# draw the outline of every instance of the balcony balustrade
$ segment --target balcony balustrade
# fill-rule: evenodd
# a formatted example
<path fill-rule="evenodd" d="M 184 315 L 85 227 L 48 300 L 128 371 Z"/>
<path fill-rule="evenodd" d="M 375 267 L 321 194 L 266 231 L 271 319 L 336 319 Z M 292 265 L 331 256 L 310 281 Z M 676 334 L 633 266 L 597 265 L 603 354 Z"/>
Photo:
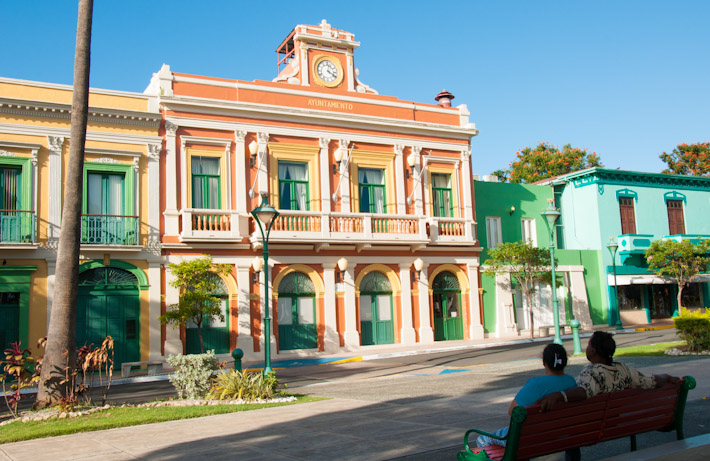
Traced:
<path fill-rule="evenodd" d="M 24 210 L 8 210 L 4 209 L 0 211 L 0 243 L 35 243 L 35 212 Z"/>
<path fill-rule="evenodd" d="M 81 217 L 81 243 L 92 245 L 112 245 L 133 246 L 138 245 L 139 228 L 138 230 L 139 221 L 137 216 L 103 215 L 97 215 L 83 214 Z"/>
<path fill-rule="evenodd" d="M 237 241 L 241 239 L 247 231 L 244 225 L 244 232 L 240 232 L 240 218 L 238 213 L 233 210 L 199 209 L 187 208 L 180 211 L 182 216 L 180 237 L 182 241 L 199 241 L 206 240 Z M 246 220 L 246 216 L 242 219 Z"/>

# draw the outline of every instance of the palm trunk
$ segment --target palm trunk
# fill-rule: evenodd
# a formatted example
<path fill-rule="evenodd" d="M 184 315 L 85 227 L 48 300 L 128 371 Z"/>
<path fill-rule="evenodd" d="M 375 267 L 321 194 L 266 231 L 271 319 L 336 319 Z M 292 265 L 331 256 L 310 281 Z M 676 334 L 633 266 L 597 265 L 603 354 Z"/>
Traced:
<path fill-rule="evenodd" d="M 73 370 L 76 359 L 76 305 L 78 293 L 78 271 L 80 240 L 84 153 L 88 108 L 91 34 L 92 26 L 93 0 L 79 0 L 74 71 L 74 81 L 72 105 L 69 161 L 64 183 L 65 191 L 55 277 L 55 285 L 50 319 L 48 327 L 46 347 L 35 407 L 40 408 L 55 404 L 70 393 L 69 382 L 62 383 L 66 370 Z"/>

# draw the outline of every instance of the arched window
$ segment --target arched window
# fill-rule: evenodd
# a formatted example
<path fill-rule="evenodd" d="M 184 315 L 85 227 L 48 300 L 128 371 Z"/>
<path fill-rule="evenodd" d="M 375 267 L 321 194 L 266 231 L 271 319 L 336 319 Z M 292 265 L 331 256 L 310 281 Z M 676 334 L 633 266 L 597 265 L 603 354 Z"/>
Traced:
<path fill-rule="evenodd" d="M 315 288 L 313 282 L 306 274 L 299 272 L 291 272 L 283 278 L 278 287 L 278 300 L 277 319 L 279 336 L 278 341 L 280 350 L 307 349 L 317 348 L 316 310 L 315 299 Z"/>
<path fill-rule="evenodd" d="M 390 282 L 386 275 L 378 271 L 373 271 L 364 276 L 360 283 L 360 294 L 359 298 L 360 306 L 361 345 L 390 344 L 394 343 L 394 330 L 392 296 L 392 290 Z"/>
<path fill-rule="evenodd" d="M 463 323 L 460 306 L 461 302 L 460 285 L 457 277 L 452 272 L 444 271 L 437 275 L 432 283 L 433 299 L 434 327 L 435 340 L 439 341 L 444 340 L 454 340 L 463 339 Z"/>

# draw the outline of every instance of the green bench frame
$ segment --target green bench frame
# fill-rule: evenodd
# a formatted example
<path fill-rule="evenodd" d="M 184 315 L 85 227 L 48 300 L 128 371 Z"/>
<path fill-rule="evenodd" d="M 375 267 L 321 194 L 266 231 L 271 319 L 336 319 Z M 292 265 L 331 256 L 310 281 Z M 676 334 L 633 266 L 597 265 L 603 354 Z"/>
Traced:
<path fill-rule="evenodd" d="M 516 406 L 512 412 L 507 437 L 501 437 L 476 429 L 471 429 L 464 435 L 464 450 L 457 454 L 458 461 L 472 461 L 489 459 L 502 460 L 527 459 L 628 436 L 631 440 L 631 451 L 637 450 L 636 435 L 655 430 L 666 432 L 675 430 L 679 441 L 683 438 L 683 418 L 688 391 L 697 387 L 694 377 L 685 376 L 679 386 L 669 384 L 657 389 L 629 389 L 613 393 L 601 394 L 583 401 L 558 404 L 550 411 L 541 414 L 539 404 L 526 407 Z M 477 448 L 473 439 L 473 449 L 469 444 L 469 438 L 472 434 L 476 437 L 480 434 L 507 441 L 506 447 L 495 445 Z"/>

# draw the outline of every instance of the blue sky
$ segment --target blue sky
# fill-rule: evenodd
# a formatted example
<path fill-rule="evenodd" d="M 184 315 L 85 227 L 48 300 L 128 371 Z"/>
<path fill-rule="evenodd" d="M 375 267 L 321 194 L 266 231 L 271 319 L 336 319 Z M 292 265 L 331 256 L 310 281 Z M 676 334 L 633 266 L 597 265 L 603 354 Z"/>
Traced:
<path fill-rule="evenodd" d="M 358 2 L 318 1 L 279 1 L 95 0 L 92 51 L 91 86 L 101 88 L 142 92 L 163 62 L 175 71 L 243 80 L 271 80 L 277 73 L 275 49 L 296 24 L 317 24 L 324 18 L 334 27 L 352 32 L 361 44 L 355 56 L 361 80 L 382 94 L 418 102 L 434 103 L 433 97 L 444 88 L 455 95 L 454 105 L 466 104 L 481 134 L 472 139 L 473 173 L 485 174 L 508 165 L 518 149 L 545 141 L 561 146 L 566 143 L 597 152 L 606 167 L 655 172 L 665 168 L 658 155 L 678 144 L 710 140 L 710 1 L 596 1 L 362 0 Z M 0 76 L 31 80 L 72 84 L 77 2 L 65 0 L 0 0 L 3 44 L 0 48 Z"/>

